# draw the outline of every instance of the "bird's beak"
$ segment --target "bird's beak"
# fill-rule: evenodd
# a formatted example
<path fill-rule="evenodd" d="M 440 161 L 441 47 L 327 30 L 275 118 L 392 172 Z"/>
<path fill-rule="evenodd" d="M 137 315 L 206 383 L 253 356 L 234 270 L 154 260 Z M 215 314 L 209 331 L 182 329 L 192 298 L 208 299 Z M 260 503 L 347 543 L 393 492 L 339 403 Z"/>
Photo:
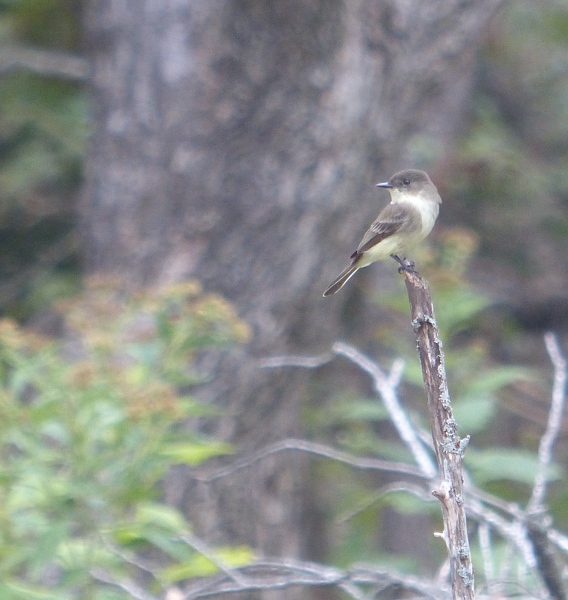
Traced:
<path fill-rule="evenodd" d="M 377 187 L 385 188 L 389 189 L 393 187 L 389 182 L 385 182 L 381 183 L 377 183 L 376 186 Z"/>

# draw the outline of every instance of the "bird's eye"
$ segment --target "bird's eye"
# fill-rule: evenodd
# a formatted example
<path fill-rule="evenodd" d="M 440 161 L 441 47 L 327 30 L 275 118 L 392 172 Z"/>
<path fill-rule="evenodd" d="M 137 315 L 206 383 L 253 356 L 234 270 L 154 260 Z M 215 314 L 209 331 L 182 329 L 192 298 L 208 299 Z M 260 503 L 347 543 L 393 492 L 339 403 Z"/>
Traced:
<path fill-rule="evenodd" d="M 410 180 L 408 179 L 404 179 L 403 182 L 404 185 L 408 185 L 410 184 Z"/>

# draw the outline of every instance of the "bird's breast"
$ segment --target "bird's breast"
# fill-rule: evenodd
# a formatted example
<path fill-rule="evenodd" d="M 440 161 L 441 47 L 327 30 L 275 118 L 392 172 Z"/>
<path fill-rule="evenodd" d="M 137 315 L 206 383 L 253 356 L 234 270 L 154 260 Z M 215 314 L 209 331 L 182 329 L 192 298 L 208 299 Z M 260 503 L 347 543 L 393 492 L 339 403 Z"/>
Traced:
<path fill-rule="evenodd" d="M 420 216 L 420 227 L 417 232 L 417 236 L 421 239 L 425 238 L 431 231 L 439 214 L 439 205 L 437 202 L 427 201 L 419 197 L 415 198 L 411 197 L 407 197 L 404 201 L 414 208 Z"/>

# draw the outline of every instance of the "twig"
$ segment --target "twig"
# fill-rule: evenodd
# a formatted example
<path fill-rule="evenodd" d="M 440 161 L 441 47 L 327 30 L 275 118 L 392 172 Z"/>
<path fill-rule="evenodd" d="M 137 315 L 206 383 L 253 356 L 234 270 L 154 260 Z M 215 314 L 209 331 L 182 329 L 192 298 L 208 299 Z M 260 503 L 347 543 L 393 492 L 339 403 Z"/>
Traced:
<path fill-rule="evenodd" d="M 43 76 L 52 77 L 59 77 L 73 80 L 82 81 L 87 78 L 88 70 L 88 61 L 84 58 L 55 51 L 28 47 L 4 46 L 0 48 L 0 74 L 7 73 L 19 69 L 28 70 Z"/>
<path fill-rule="evenodd" d="M 151 595 L 141 588 L 135 583 L 131 581 L 121 580 L 115 579 L 102 570 L 98 569 L 91 570 L 91 575 L 95 580 L 110 586 L 115 587 L 126 592 L 129 596 L 135 600 L 159 600 L 156 596 Z"/>
<path fill-rule="evenodd" d="M 300 585 L 314 586 L 327 585 L 335 585 L 341 588 L 354 600 L 364 600 L 367 596 L 359 586 L 376 585 L 383 589 L 392 585 L 421 595 L 420 597 L 432 600 L 443 600 L 450 599 L 447 591 L 425 583 L 410 576 L 400 575 L 390 571 L 376 569 L 362 565 L 355 565 L 351 570 L 346 570 L 329 567 L 315 563 L 294 560 L 266 559 L 238 568 L 246 583 L 246 587 L 240 586 L 223 574 L 190 585 L 184 592 L 183 600 L 192 600 L 236 592 L 260 590 L 275 590 Z"/>
<path fill-rule="evenodd" d="M 224 574 L 190 585 L 185 591 L 184 600 L 191 600 L 213 596 L 218 594 L 242 591 L 281 589 L 296 585 L 337 585 L 347 580 L 347 573 L 343 570 L 307 562 L 289 560 L 265 559 L 238 568 L 246 584 L 244 586 L 235 582 L 233 578 L 229 578 Z"/>
<path fill-rule="evenodd" d="M 562 534 L 554 529 L 550 529 L 548 533 L 548 539 L 557 546 L 557 548 L 561 550 L 568 555 L 568 537 Z"/>
<path fill-rule="evenodd" d="M 384 373 L 378 365 L 354 347 L 344 342 L 335 342 L 332 348 L 334 354 L 344 356 L 356 364 L 363 370 L 371 376 L 376 391 L 382 399 L 392 421 L 402 440 L 406 444 L 423 473 L 430 478 L 434 477 L 437 471 L 428 453 L 424 448 L 419 435 L 399 403 L 396 391 L 404 369 L 404 361 L 398 359 L 394 362 L 388 375 Z M 260 362 L 261 367 L 279 367 L 292 366 L 308 368 L 316 368 L 330 362 L 333 358 L 333 354 L 326 353 L 318 356 L 307 357 L 290 355 L 264 359 Z"/>
<path fill-rule="evenodd" d="M 155 566 L 151 565 L 146 561 L 137 556 L 133 553 L 119 546 L 112 542 L 105 536 L 103 539 L 105 547 L 111 552 L 128 564 L 133 566 L 145 573 L 149 575 L 154 579 L 158 579 L 157 573 L 159 569 Z"/>
<path fill-rule="evenodd" d="M 548 538 L 549 523 L 545 523 L 539 518 L 533 518 L 529 515 L 527 522 L 527 529 L 529 537 L 532 543 L 537 560 L 538 570 L 547 589 L 552 599 L 557 600 L 566 600 L 567 596 L 563 580 L 562 571 L 556 560 L 555 554 Z"/>
<path fill-rule="evenodd" d="M 267 446 L 254 453 L 247 455 L 231 464 L 208 473 L 195 470 L 192 476 L 195 480 L 207 483 L 229 476 L 254 464 L 272 455 L 285 451 L 300 451 L 331 459 L 360 469 L 390 472 L 415 476 L 421 478 L 425 478 L 424 473 L 418 468 L 408 464 L 389 461 L 375 458 L 357 457 L 351 454 L 334 449 L 326 445 L 301 439 L 287 438 Z"/>
<path fill-rule="evenodd" d="M 318 356 L 308 356 L 288 355 L 266 358 L 259 361 L 259 367 L 264 368 L 293 367 L 316 368 L 324 365 L 332 361 L 335 356 L 329 352 Z"/>
<path fill-rule="evenodd" d="M 566 361 L 561 352 L 556 337 L 553 333 L 547 332 L 544 337 L 545 346 L 554 369 L 554 375 L 551 406 L 546 429 L 540 441 L 538 455 L 539 465 L 531 497 L 527 507 L 527 513 L 531 515 L 545 511 L 545 499 L 549 467 L 552 461 L 553 446 L 561 427 L 566 389 Z"/>
<path fill-rule="evenodd" d="M 234 568 L 227 564 L 217 552 L 202 540 L 191 534 L 186 534 L 179 536 L 179 539 L 184 542 L 203 556 L 216 566 L 218 569 L 240 586 L 244 588 L 246 587 L 248 583 L 244 577 L 239 573 L 238 569 Z"/>
<path fill-rule="evenodd" d="M 478 536 L 482 559 L 486 586 L 491 585 L 494 579 L 494 569 L 493 554 L 491 540 L 491 529 L 487 523 L 480 523 L 478 531 Z"/>
<path fill-rule="evenodd" d="M 397 492 L 403 492 L 411 494 L 419 498 L 425 502 L 429 502 L 433 500 L 431 493 L 423 487 L 404 481 L 399 481 L 390 483 L 381 487 L 348 511 L 336 519 L 336 524 L 342 524 L 356 516 L 371 506 L 387 494 Z"/>
<path fill-rule="evenodd" d="M 539 464 L 530 500 L 527 506 L 526 528 L 533 547 L 537 562 L 538 570 L 551 597 L 557 600 L 564 600 L 568 597 L 564 585 L 560 566 L 557 562 L 549 537 L 550 523 L 545 502 L 549 468 L 553 459 L 553 447 L 560 430 L 564 406 L 566 387 L 566 363 L 554 334 L 548 332 L 544 337 L 545 345 L 554 369 L 554 373 L 551 406 L 545 431 L 540 441 L 538 456 Z"/>
<path fill-rule="evenodd" d="M 449 591 L 445 586 L 435 585 L 425 582 L 421 579 L 417 579 L 409 575 L 401 575 L 391 571 L 377 569 L 372 566 L 367 566 L 363 564 L 355 564 L 349 573 L 351 579 L 356 582 L 367 584 L 375 582 L 381 584 L 386 587 L 396 585 L 416 594 L 420 594 L 420 597 L 433 600 L 444 600 L 450 598 Z"/>
<path fill-rule="evenodd" d="M 356 364 L 371 376 L 375 389 L 382 399 L 392 421 L 402 440 L 406 444 L 423 473 L 430 478 L 436 476 L 436 469 L 428 453 L 423 446 L 417 433 L 399 402 L 395 390 L 401 376 L 404 363 L 396 360 L 390 373 L 387 377 L 376 363 L 371 360 L 352 346 L 343 342 L 336 342 L 333 346 L 334 352 L 347 358 Z"/>
<path fill-rule="evenodd" d="M 477 496 L 477 490 L 468 487 L 468 500 L 467 511 L 468 517 L 474 518 L 477 522 L 486 524 L 494 530 L 514 548 L 516 553 L 521 555 L 527 567 L 534 570 L 537 565 L 532 546 L 527 537 L 527 533 L 524 524 L 524 513 L 521 513 L 519 518 L 513 517 L 511 523 L 500 515 L 484 506 Z"/>

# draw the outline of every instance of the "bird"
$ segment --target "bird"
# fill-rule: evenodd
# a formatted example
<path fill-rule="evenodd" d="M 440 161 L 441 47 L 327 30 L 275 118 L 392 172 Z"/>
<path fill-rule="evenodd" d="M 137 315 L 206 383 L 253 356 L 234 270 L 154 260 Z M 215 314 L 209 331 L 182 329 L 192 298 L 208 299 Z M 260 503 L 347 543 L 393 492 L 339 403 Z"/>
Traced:
<path fill-rule="evenodd" d="M 357 249 L 350 257 L 351 262 L 324 292 L 322 296 L 327 297 L 337 293 L 358 270 L 374 262 L 391 257 L 399 263 L 399 273 L 403 270 L 413 270 L 414 264 L 407 261 L 405 255 L 402 260 L 398 255 L 406 252 L 420 242 L 431 232 L 439 213 L 439 206 L 442 201 L 437 189 L 426 172 L 414 169 L 406 169 L 396 173 L 386 182 L 375 184 L 380 188 L 386 189 L 390 192 L 391 202 L 381 212 L 364 235 Z"/>

